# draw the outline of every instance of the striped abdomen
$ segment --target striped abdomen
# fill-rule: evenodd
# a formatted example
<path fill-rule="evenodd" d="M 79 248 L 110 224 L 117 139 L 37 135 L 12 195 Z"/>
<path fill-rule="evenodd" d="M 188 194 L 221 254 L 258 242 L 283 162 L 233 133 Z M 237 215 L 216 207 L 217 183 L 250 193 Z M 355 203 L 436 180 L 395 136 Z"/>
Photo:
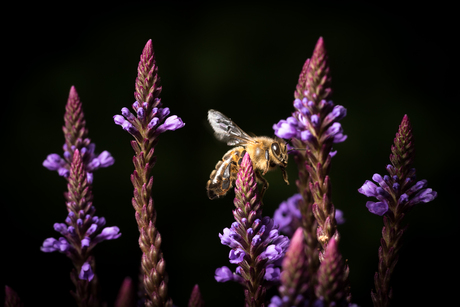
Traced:
<path fill-rule="evenodd" d="M 243 147 L 236 147 L 229 151 L 223 156 L 222 160 L 217 163 L 214 170 L 212 172 L 206 186 L 209 199 L 213 199 L 218 198 L 224 196 L 233 185 L 235 180 L 243 157 L 246 151 Z"/>

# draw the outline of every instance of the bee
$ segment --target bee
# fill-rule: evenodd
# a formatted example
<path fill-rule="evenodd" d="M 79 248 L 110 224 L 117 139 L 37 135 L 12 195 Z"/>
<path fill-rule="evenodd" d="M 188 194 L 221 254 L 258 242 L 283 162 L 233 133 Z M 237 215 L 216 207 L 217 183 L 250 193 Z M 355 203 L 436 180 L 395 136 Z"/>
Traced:
<path fill-rule="evenodd" d="M 215 137 L 219 140 L 225 142 L 230 146 L 238 145 L 227 152 L 217 164 L 211 174 L 206 186 L 208 197 L 212 199 L 223 197 L 234 184 L 243 158 L 247 151 L 251 159 L 257 182 L 262 183 L 263 187 L 261 193 L 262 198 L 268 187 L 268 182 L 263 176 L 269 171 L 279 166 L 282 172 L 284 181 L 289 184 L 288 177 L 285 169 L 287 165 L 288 157 L 286 142 L 279 138 L 271 138 L 263 136 L 257 137 L 253 137 L 247 134 L 230 119 L 220 112 L 212 109 L 208 111 L 208 120 L 214 131 Z"/>

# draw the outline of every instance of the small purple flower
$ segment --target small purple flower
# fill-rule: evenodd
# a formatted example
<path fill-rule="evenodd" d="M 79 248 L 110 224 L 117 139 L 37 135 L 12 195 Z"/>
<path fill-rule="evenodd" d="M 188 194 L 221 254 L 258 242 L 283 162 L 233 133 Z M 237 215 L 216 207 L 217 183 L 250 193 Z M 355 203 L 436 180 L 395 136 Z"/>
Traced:
<path fill-rule="evenodd" d="M 233 249 L 236 248 L 241 247 L 241 242 L 240 244 L 241 239 L 240 235 L 236 233 L 233 229 L 226 228 L 223 230 L 223 234 L 219 234 L 219 238 L 221 239 L 221 243 L 228 246 Z"/>
<path fill-rule="evenodd" d="M 168 117 L 163 124 L 158 127 L 157 132 L 161 133 L 166 131 L 169 130 L 173 131 L 183 127 L 185 125 L 179 117 L 175 115 L 171 115 L 173 116 Z"/>
<path fill-rule="evenodd" d="M 239 248 L 235 250 L 231 250 L 229 255 L 230 263 L 234 264 L 238 264 L 242 262 L 246 253 L 240 248 Z"/>
<path fill-rule="evenodd" d="M 377 202 L 367 201 L 366 206 L 371 213 L 381 216 L 385 214 L 388 210 L 388 204 L 385 202 Z"/>
<path fill-rule="evenodd" d="M 217 282 L 225 282 L 234 280 L 233 273 L 228 267 L 224 266 L 220 268 L 218 268 L 216 269 L 215 274 L 215 278 Z"/>
<path fill-rule="evenodd" d="M 280 279 L 280 269 L 279 267 L 275 267 L 273 266 L 275 265 L 271 264 L 266 267 L 266 271 L 264 277 L 267 281 L 278 282 Z"/>
<path fill-rule="evenodd" d="M 115 226 L 111 226 L 113 227 L 107 227 L 103 229 L 101 233 L 96 236 L 93 241 L 94 243 L 95 244 L 105 240 L 111 240 L 119 238 L 121 235 L 121 233 L 119 233 L 119 228 Z"/>
<path fill-rule="evenodd" d="M 98 156 L 93 158 L 91 162 L 89 163 L 87 167 L 88 171 L 92 171 L 91 172 L 100 168 L 104 168 L 110 166 L 114 164 L 114 159 L 108 151 L 104 151 Z"/>
<path fill-rule="evenodd" d="M 54 171 L 59 169 L 65 167 L 66 163 L 67 162 L 63 159 L 57 154 L 51 154 L 49 155 L 48 155 L 46 160 L 43 162 L 43 166 L 50 170 Z"/>
<path fill-rule="evenodd" d="M 268 307 L 281 307 L 283 304 L 283 302 L 279 296 L 273 296 L 271 299 L 270 303 L 269 303 Z"/>
<path fill-rule="evenodd" d="M 91 281 L 93 279 L 94 275 L 91 266 L 88 262 L 85 262 L 82 266 L 79 276 L 80 279 L 83 280 Z"/>

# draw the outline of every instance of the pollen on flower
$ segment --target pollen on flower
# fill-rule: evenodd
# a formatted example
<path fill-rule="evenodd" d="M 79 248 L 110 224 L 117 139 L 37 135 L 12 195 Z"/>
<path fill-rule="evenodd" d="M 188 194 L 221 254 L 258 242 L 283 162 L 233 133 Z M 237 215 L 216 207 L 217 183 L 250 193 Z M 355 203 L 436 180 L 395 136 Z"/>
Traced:
<path fill-rule="evenodd" d="M 324 235 L 322 235 L 318 237 L 318 241 L 319 241 L 324 244 L 325 243 L 327 243 L 329 239 L 328 236 Z"/>

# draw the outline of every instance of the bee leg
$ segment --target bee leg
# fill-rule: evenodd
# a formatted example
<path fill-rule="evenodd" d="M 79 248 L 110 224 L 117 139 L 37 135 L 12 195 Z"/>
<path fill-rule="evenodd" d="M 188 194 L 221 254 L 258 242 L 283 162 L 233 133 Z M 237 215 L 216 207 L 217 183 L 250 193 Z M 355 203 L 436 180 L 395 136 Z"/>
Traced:
<path fill-rule="evenodd" d="M 257 181 L 261 182 L 263 185 L 260 195 L 260 199 L 262 200 L 265 193 L 268 188 L 269 184 L 267 180 L 261 175 L 259 171 L 257 171 L 255 172 Z"/>
<path fill-rule="evenodd" d="M 289 185 L 288 176 L 286 171 L 284 167 L 280 167 L 281 170 L 283 175 L 283 180 L 287 183 L 285 184 Z"/>

